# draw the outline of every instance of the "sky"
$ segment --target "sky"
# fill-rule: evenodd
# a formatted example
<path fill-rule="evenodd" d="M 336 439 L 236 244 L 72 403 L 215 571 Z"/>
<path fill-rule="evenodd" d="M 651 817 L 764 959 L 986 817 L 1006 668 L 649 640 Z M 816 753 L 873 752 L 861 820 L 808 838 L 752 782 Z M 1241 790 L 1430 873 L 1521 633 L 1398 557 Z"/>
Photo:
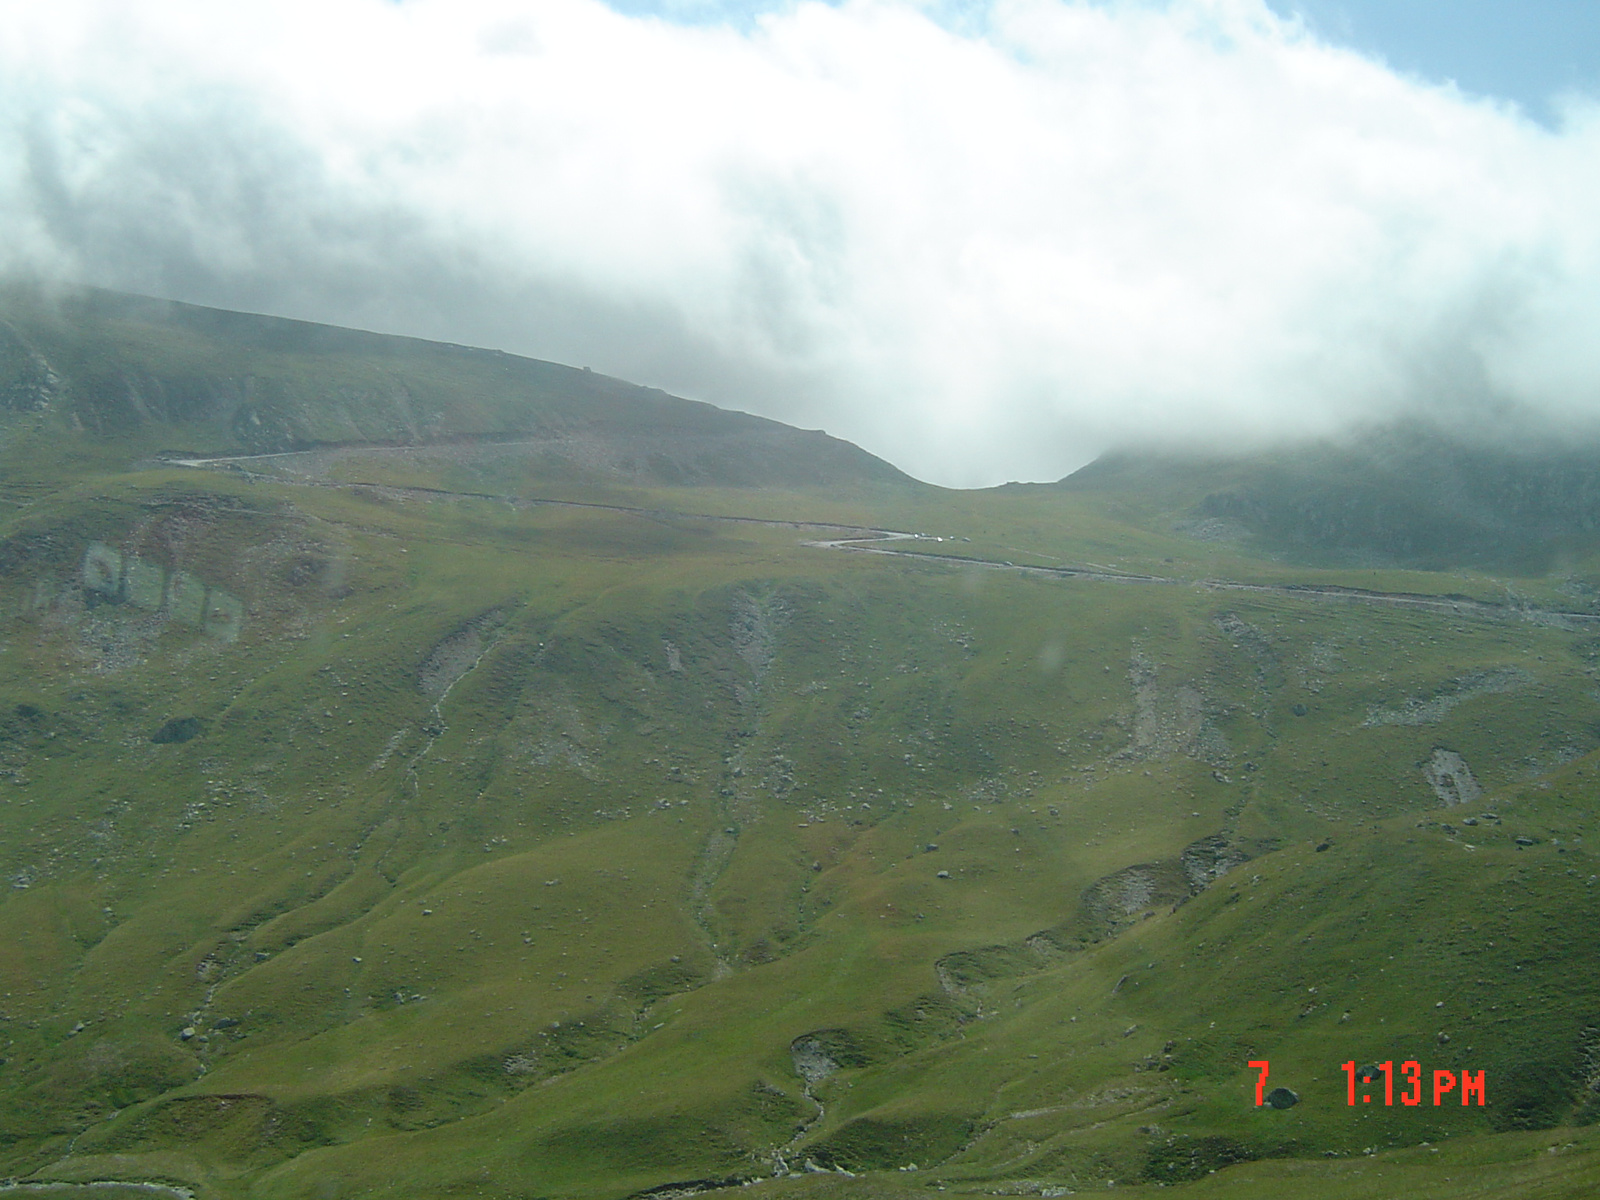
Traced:
<path fill-rule="evenodd" d="M 1271 0 L 613 0 L 53 0 L 0 0 L 0 271 L 504 349 L 592 369 L 848 438 L 922 478 L 956 487 L 1059 478 L 1108 450 L 1140 444 L 1244 448 L 1417 416 L 1465 429 L 1573 429 L 1600 414 L 1600 5 L 1588 0 Z"/>

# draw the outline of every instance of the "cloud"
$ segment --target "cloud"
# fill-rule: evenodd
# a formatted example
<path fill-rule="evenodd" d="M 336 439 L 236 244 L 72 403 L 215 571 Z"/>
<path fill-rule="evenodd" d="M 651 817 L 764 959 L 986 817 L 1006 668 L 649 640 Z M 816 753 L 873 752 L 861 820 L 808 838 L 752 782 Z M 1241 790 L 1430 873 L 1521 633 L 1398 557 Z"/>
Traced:
<path fill-rule="evenodd" d="M 0 266 L 191 300 L 482 344 L 569 362 L 849 437 L 922 477 L 957 485 L 1060 476 L 1107 447 L 1141 439 L 1256 441 L 1420 411 L 1466 421 L 1510 404 L 1559 422 L 1591 419 L 1600 402 L 1600 112 L 1574 104 L 1554 131 L 1508 107 L 1403 77 L 1273 15 L 1260 0 L 1174 0 L 1167 4 L 999 0 L 954 22 L 938 6 L 891 0 L 796 5 L 735 25 L 626 16 L 591 0 L 244 0 L 227 6 L 186 0 L 61 0 L 49 6 L 9 5 L 0 46 Z"/>

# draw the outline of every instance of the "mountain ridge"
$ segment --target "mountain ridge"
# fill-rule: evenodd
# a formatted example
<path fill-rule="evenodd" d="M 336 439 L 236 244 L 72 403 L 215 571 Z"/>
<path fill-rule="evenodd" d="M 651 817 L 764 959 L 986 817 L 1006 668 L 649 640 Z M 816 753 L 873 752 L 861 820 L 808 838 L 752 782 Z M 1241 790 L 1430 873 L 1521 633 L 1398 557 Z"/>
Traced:
<path fill-rule="evenodd" d="M 643 483 L 758 487 L 913 484 L 899 469 L 843 440 L 576 368 L 489 350 L 216 309 L 89 289 L 48 296 L 37 290 L 15 287 L 0 292 L 0 411 L 56 416 L 62 428 L 105 439 L 132 438 L 150 452 L 220 455 L 279 453 L 299 450 L 504 444 L 519 438 L 537 443 L 542 456 L 581 475 Z M 204 439 L 184 447 L 162 444 L 161 431 L 182 429 Z"/>
<path fill-rule="evenodd" d="M 1324 439 L 1293 441 L 1252 454 L 1126 450 L 1108 454 L 1050 486 L 1069 491 L 1134 495 L 1159 504 L 1186 531 L 1239 539 L 1264 552 L 1307 564 L 1353 566 L 1402 565 L 1441 570 L 1460 566 L 1544 573 L 1564 555 L 1600 542 L 1600 438 L 1517 432 L 1502 436 L 1456 431 L 1442 423 L 1400 421 Z"/>

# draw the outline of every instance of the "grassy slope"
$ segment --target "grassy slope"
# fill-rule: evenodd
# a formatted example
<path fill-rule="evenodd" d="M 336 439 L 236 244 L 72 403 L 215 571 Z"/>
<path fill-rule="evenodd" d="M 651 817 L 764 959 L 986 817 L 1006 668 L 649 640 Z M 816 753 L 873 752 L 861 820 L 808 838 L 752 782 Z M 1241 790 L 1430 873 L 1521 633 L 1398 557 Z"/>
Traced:
<path fill-rule="evenodd" d="M 235 479 L 221 473 L 117 470 L 114 445 L 42 439 L 30 451 L 39 486 L 4 517 L 0 673 L 0 1096 L 0 1174 L 183 1181 L 215 1196 L 620 1195 L 674 1181 L 771 1174 L 776 1158 L 868 1172 L 765 1182 L 769 1191 L 1020 1190 L 1198 1178 L 1196 1195 L 1347 1194 L 1351 1186 L 1431 1187 L 1460 1170 L 1487 1194 L 1587 1195 L 1594 1171 L 1588 1100 L 1600 1006 L 1592 973 L 1593 636 L 1566 629 L 1198 589 L 1047 580 L 806 548 L 794 529 Z M 1204 565 L 1212 549 L 1125 525 L 1084 497 L 780 493 L 607 488 L 606 497 L 657 507 L 920 528 L 1048 556 Z M 190 572 L 249 606 L 233 643 L 122 604 L 90 607 L 72 581 L 93 539 Z M 1340 1062 L 1389 1057 L 1488 1072 L 1486 1108 L 1346 1108 Z M 552 495 L 555 483 L 506 464 L 343 463 L 365 480 Z M 1468 827 L 1436 801 L 1417 767 L 1440 745 L 1467 757 L 1500 821 Z M 1239 843 L 1280 845 L 1180 905 L 1179 854 L 1219 830 Z M 1085 890 L 1138 863 L 1156 885 L 1114 937 Z M 1303 1101 L 1289 1112 L 1254 1111 L 1247 1059 L 1262 1056 Z M 809 1033 L 840 1066 L 808 1090 L 789 1050 Z M 149 741 L 167 721 L 193 715 L 205 732 L 180 744 Z M 1258 578 L 1300 580 L 1301 573 L 1255 561 Z M 1460 691 L 1485 671 L 1509 690 Z"/>
<path fill-rule="evenodd" d="M 1556 435 L 1525 415 L 1506 414 L 1499 429 L 1406 421 L 1248 455 L 1173 452 L 1107 456 L 1048 488 L 1092 496 L 1147 517 L 1155 513 L 1206 536 L 1223 537 L 1302 566 L 1420 566 L 1430 570 L 1473 570 L 1524 576 L 1566 576 L 1592 562 L 1600 499 L 1594 487 L 1592 435 L 1570 430 Z"/>
<path fill-rule="evenodd" d="M 57 482 L 63 471 L 90 471 L 158 455 L 264 453 L 342 444 L 522 446 L 521 458 L 538 463 L 543 474 L 570 483 L 618 478 L 670 483 L 833 486 L 866 479 L 906 487 L 912 482 L 897 469 L 847 442 L 562 365 L 488 351 L 83 289 L 54 294 L 0 285 L 0 417 L 7 417 L 1 497 L 26 498 L 32 488 Z"/>

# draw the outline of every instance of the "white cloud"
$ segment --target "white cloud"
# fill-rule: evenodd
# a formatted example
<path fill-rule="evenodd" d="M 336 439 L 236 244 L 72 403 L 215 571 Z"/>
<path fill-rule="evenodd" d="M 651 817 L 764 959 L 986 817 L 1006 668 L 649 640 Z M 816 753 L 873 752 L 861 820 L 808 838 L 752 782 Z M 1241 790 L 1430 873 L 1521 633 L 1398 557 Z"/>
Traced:
<path fill-rule="evenodd" d="M 503 347 L 598 369 L 847 436 L 922 476 L 957 485 L 1060 476 L 1107 446 L 1139 437 L 1239 439 L 1328 430 L 1357 420 L 1419 410 L 1462 414 L 1509 399 L 1566 420 L 1600 407 L 1600 116 L 1577 108 L 1554 133 L 1506 108 L 1404 78 L 1274 17 L 1259 0 L 1175 0 L 1169 5 L 1002 0 L 958 31 L 911 3 L 801 4 L 738 29 L 625 17 L 592 0 L 287 0 L 11 3 L 0 29 L 0 250 L 11 262 L 116 287 Z"/>

